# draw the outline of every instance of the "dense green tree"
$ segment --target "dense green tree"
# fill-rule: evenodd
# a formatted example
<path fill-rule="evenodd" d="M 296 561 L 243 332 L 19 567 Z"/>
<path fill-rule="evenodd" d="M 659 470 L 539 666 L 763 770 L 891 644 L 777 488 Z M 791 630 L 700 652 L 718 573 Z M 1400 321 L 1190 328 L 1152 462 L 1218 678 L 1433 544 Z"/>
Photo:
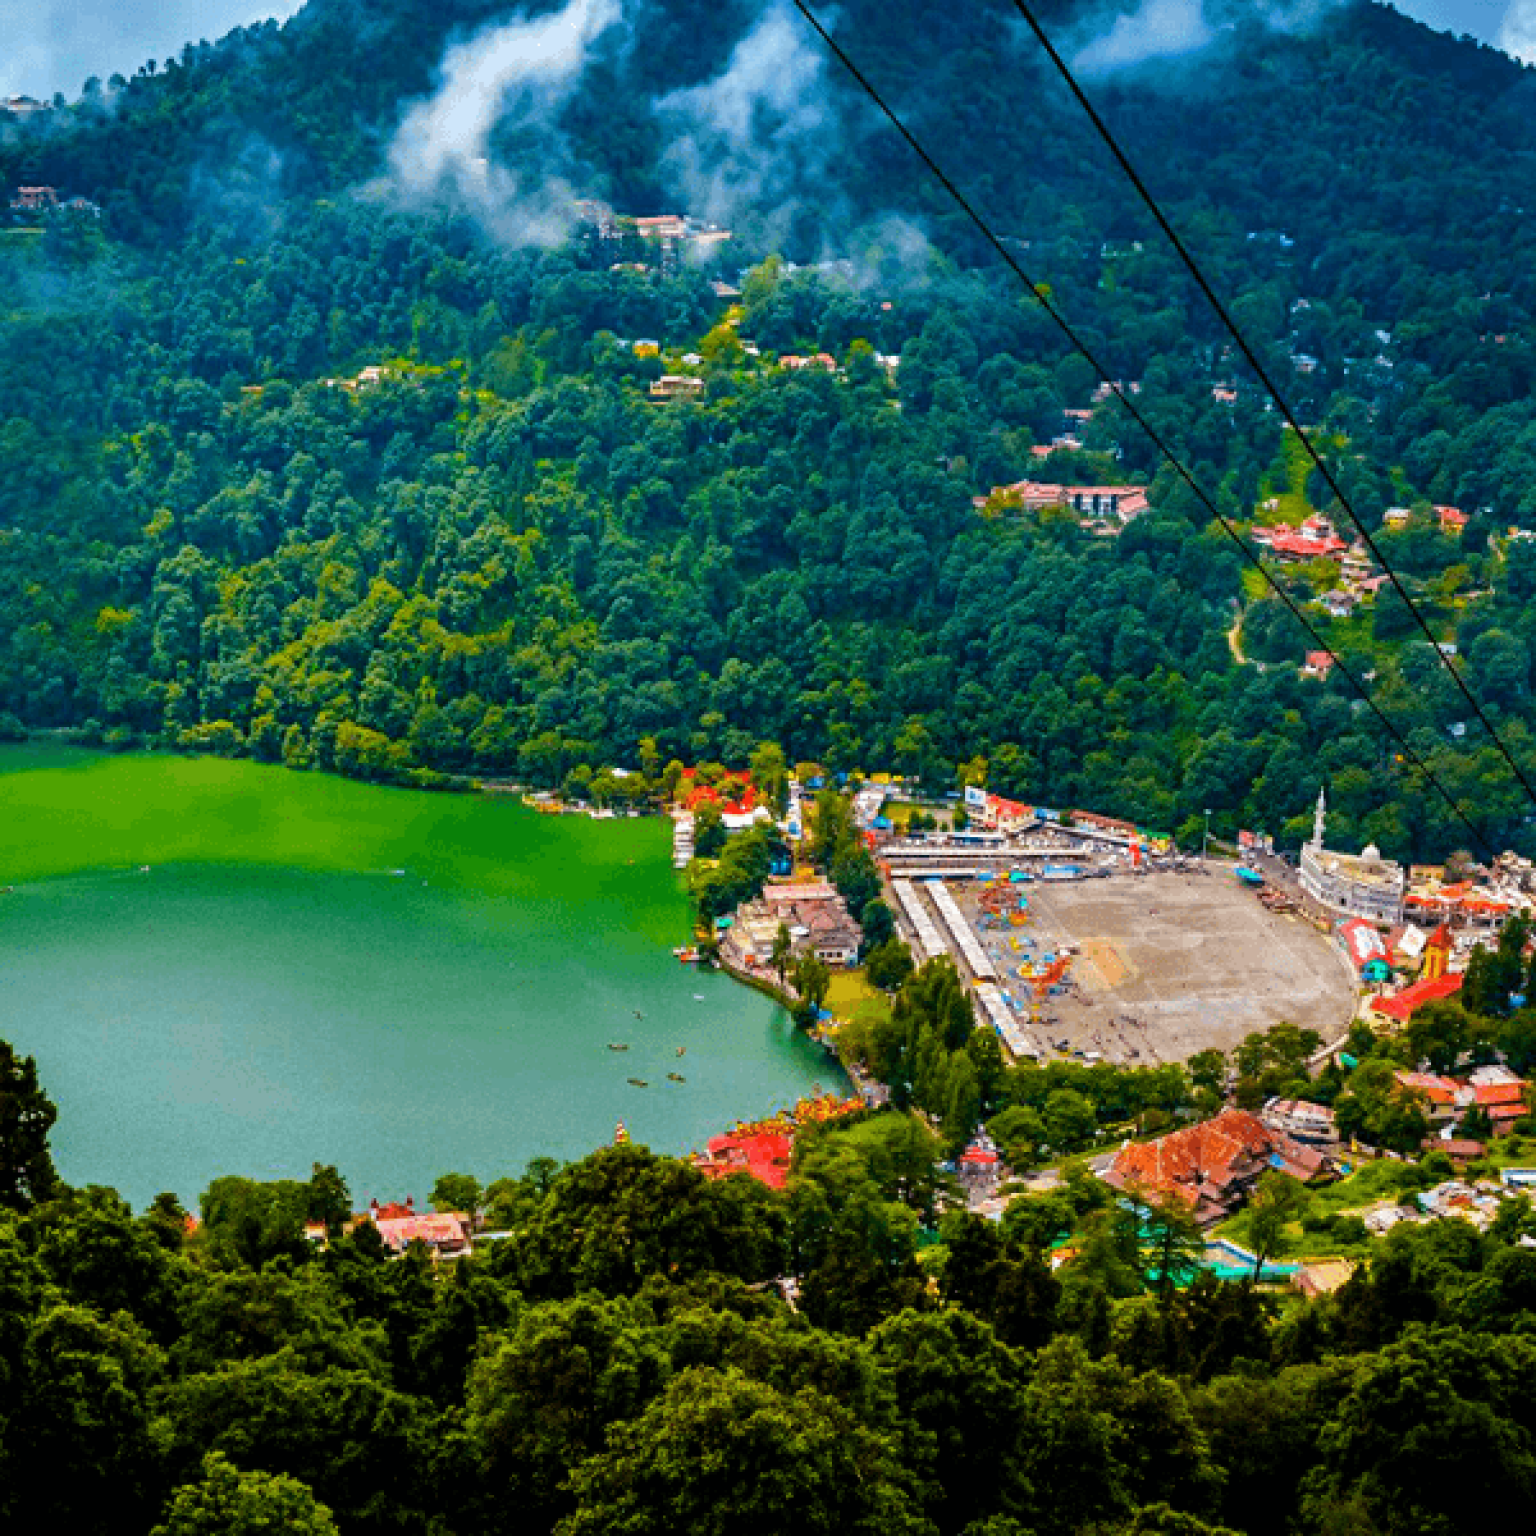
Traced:
<path fill-rule="evenodd" d="M 58 1111 L 40 1086 L 35 1058 L 18 1056 L 10 1043 L 0 1040 L 0 1208 L 23 1212 L 52 1192 L 57 1180 L 48 1145 L 49 1135 Z"/>
<path fill-rule="evenodd" d="M 565 1536 L 679 1527 L 708 1536 L 789 1528 L 809 1532 L 913 1533 L 931 1532 L 893 1445 L 846 1414 L 836 1403 L 809 1389 L 788 1396 L 737 1372 L 697 1368 L 680 1374 L 643 1414 L 612 1432 L 607 1449 L 577 1469 L 571 1483 L 580 1508 L 557 1528 Z"/>
<path fill-rule="evenodd" d="M 180 1486 L 173 1496 L 163 1524 L 157 1526 L 151 1536 L 270 1536 L 279 1531 L 297 1536 L 334 1536 L 338 1529 L 330 1511 L 316 1501 L 309 1489 L 294 1478 L 255 1471 L 242 1472 L 217 1452 L 205 1459 L 201 1481 Z"/>

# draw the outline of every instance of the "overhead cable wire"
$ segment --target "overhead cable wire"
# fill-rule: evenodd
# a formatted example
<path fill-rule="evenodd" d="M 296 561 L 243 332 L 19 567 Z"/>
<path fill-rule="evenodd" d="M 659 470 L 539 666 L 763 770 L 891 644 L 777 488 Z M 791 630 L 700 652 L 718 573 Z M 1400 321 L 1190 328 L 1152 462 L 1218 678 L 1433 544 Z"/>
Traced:
<path fill-rule="evenodd" d="M 1393 741 L 1402 749 L 1405 759 L 1436 791 L 1452 813 L 1490 857 L 1496 856 L 1492 843 L 1474 823 L 1397 726 L 1373 700 L 1360 678 L 1345 664 L 1195 478 L 1158 429 L 1154 427 L 1041 286 L 1035 283 L 1008 247 L 818 17 L 807 0 L 792 0 L 793 5 L 829 52 L 856 83 L 1016 277 L 1077 353 L 1086 360 L 1100 381 L 1135 422 L 1164 459 L 1279 598 L 1320 652 L 1326 653 Z"/>
<path fill-rule="evenodd" d="M 1270 397 L 1395 590 L 1514 776 L 1535 806 L 1536 791 L 1450 657 L 1446 655 L 1422 614 L 1339 484 L 1333 472 L 1252 347 L 1144 181 L 1114 133 L 1092 103 L 1069 66 L 1025 0 L 1011 0 L 1119 165 Z"/>

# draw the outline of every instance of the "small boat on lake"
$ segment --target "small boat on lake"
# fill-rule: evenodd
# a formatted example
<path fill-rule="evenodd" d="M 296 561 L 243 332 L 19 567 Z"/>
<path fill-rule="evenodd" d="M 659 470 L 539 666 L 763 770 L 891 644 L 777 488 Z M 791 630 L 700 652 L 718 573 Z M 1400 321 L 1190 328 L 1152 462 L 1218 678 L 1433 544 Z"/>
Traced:
<path fill-rule="evenodd" d="M 685 1056 L 687 1050 L 686 1046 L 680 1046 L 676 1048 L 676 1055 L 679 1057 Z"/>
<path fill-rule="evenodd" d="M 608 1049 L 611 1051 L 620 1052 L 627 1051 L 629 1047 L 628 1043 L 608 1042 Z"/>
<path fill-rule="evenodd" d="M 704 996 L 700 994 L 693 994 L 693 1000 L 697 1002 L 704 1002 L 705 1000 Z"/>
<path fill-rule="evenodd" d="M 698 949 L 680 946 L 673 949 L 674 957 L 684 964 L 697 964 L 701 958 Z"/>
<path fill-rule="evenodd" d="M 685 1077 L 675 1072 L 670 1072 L 666 1075 L 670 1081 L 677 1083 L 686 1083 Z"/>
<path fill-rule="evenodd" d="M 644 1088 L 649 1086 L 648 1081 L 633 1077 L 627 1079 L 629 1084 L 637 1087 Z"/>

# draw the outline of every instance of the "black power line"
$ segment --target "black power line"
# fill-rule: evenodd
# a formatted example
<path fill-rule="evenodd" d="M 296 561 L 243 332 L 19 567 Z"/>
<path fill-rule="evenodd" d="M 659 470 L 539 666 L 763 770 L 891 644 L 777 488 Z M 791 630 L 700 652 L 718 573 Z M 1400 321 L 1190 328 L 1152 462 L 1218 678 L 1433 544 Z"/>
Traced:
<path fill-rule="evenodd" d="M 1341 673 L 1427 783 L 1435 789 L 1455 817 L 1491 857 L 1497 856 L 1491 842 L 1475 825 L 1426 762 L 1372 698 L 1362 682 L 1321 637 L 1314 626 L 1197 481 L 1159 431 L 1150 422 L 1040 286 L 1033 281 L 1010 250 L 819 19 L 807 0 L 793 0 L 794 6 L 836 60 L 855 81 L 1011 271 L 1141 429 L 1162 456 L 1283 603 L 1318 649 L 1331 657 Z"/>
<path fill-rule="evenodd" d="M 1526 794 L 1536 805 L 1536 792 L 1453 662 L 1443 651 L 1422 614 L 1337 481 L 1334 474 L 1227 309 L 1101 115 L 1092 104 L 1071 69 L 1025 0 L 1012 1 L 1190 274 L 1321 475 L 1397 593 Z"/>

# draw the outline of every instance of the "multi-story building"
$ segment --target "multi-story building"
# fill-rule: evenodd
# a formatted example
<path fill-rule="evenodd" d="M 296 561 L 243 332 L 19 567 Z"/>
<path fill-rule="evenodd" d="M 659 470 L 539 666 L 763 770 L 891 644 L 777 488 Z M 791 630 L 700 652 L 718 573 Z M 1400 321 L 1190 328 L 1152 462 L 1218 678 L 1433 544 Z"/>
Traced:
<path fill-rule="evenodd" d="M 1329 909 L 1389 926 L 1401 923 L 1406 882 L 1402 866 L 1383 857 L 1376 845 L 1368 845 L 1359 856 L 1333 852 L 1324 847 L 1326 811 L 1325 793 L 1320 790 L 1312 838 L 1302 849 L 1300 859 L 1300 883 L 1305 894 Z"/>

